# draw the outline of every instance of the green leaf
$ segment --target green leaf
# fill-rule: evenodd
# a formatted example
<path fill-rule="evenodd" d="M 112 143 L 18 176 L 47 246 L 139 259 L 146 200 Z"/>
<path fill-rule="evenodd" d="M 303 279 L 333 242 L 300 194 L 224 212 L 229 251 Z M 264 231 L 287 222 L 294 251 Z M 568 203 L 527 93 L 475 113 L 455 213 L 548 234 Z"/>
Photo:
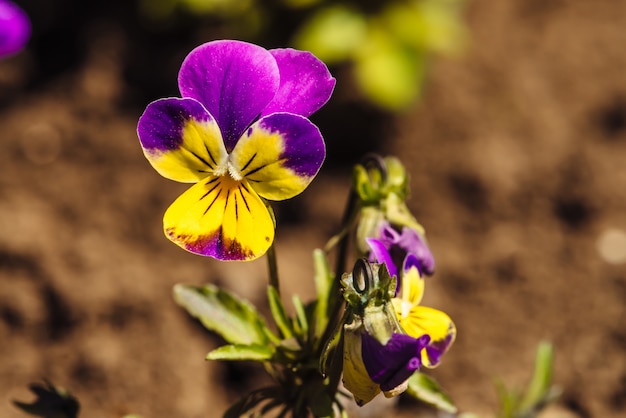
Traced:
<path fill-rule="evenodd" d="M 14 405 L 23 411 L 31 415 L 49 418 L 77 418 L 80 407 L 78 400 L 68 392 L 51 384 L 50 382 L 44 380 L 44 384 L 34 383 L 29 385 L 29 389 L 36 395 L 36 399 L 31 403 L 17 401 L 13 401 Z"/>
<path fill-rule="evenodd" d="M 519 404 L 518 410 L 522 416 L 529 415 L 533 411 L 544 406 L 556 392 L 551 391 L 552 373 L 554 353 L 552 345 L 548 342 L 542 342 L 537 346 L 533 375 Z"/>
<path fill-rule="evenodd" d="M 368 32 L 367 41 L 361 44 L 361 50 L 355 60 L 354 77 L 361 90 L 369 100 L 383 108 L 393 111 L 398 111 L 404 109 L 416 100 L 422 89 L 426 70 L 426 60 L 423 53 L 409 48 L 400 43 L 381 27 L 372 26 Z"/>
<path fill-rule="evenodd" d="M 220 347 L 207 354 L 206 359 L 209 360 L 216 360 L 263 361 L 270 360 L 273 356 L 275 351 L 273 347 L 266 345 L 250 344 L 252 345 L 233 344 L 235 345 L 228 345 Z"/>
<path fill-rule="evenodd" d="M 297 322 L 296 323 L 299 329 L 299 334 L 305 337 L 307 336 L 309 329 L 308 317 L 307 316 L 306 309 L 302 301 L 298 295 L 293 295 L 292 299 L 296 314 L 296 318 Z"/>
<path fill-rule="evenodd" d="M 293 336 L 294 332 L 291 326 L 290 321 L 285 311 L 284 306 L 276 289 L 272 286 L 268 286 L 268 299 L 271 313 L 272 313 L 275 322 L 282 335 L 283 338 L 287 339 Z"/>
<path fill-rule="evenodd" d="M 324 332 L 328 322 L 328 308 L 329 294 L 333 278 L 326 256 L 323 250 L 319 249 L 315 249 L 313 253 L 314 269 L 314 278 L 317 298 L 317 302 L 315 306 L 315 335 L 320 338 Z"/>
<path fill-rule="evenodd" d="M 340 374 L 343 367 L 343 331 L 344 325 L 350 316 L 351 314 L 348 309 L 346 309 L 340 321 L 336 325 L 328 341 L 323 341 L 324 345 L 319 363 L 319 371 L 324 378 L 332 373 Z"/>
<path fill-rule="evenodd" d="M 424 374 L 419 372 L 416 372 L 409 378 L 407 392 L 408 393 L 420 401 L 427 403 L 445 412 L 456 413 L 457 408 L 447 394 L 443 391 L 435 380 Z"/>
<path fill-rule="evenodd" d="M 271 332 L 254 307 L 248 302 L 232 294 L 213 285 L 208 285 L 197 287 L 178 284 L 173 289 L 174 298 L 177 303 L 187 310 L 189 314 L 198 319 L 206 328 L 219 334 L 229 343 L 246 345 L 255 344 L 266 345 Z"/>
<path fill-rule="evenodd" d="M 319 10 L 307 21 L 301 25 L 292 43 L 296 48 L 309 51 L 328 64 L 338 63 L 351 57 L 360 44 L 364 41 L 367 30 L 367 22 L 365 16 L 357 10 L 340 5 L 334 5 Z"/>

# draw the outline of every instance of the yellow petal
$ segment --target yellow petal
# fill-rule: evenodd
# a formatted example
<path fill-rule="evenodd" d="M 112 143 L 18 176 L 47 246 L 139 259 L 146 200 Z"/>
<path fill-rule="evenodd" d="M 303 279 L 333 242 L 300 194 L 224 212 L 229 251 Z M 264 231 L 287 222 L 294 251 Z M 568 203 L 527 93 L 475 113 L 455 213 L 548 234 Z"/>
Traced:
<path fill-rule="evenodd" d="M 164 230 L 169 239 L 188 251 L 222 260 L 251 260 L 262 256 L 272 244 L 274 237 L 274 225 L 273 220 L 265 204 L 245 180 L 237 181 L 226 175 L 217 177 L 211 176 L 193 186 L 179 197 L 167 210 L 164 217 Z"/>
<path fill-rule="evenodd" d="M 357 404 L 361 406 L 372 400 L 380 391 L 379 385 L 373 382 L 369 376 L 362 359 L 362 331 L 360 330 L 363 326 L 359 323 L 345 324 L 344 339 L 343 380 L 345 388 L 350 391 L 353 395 Z"/>
<path fill-rule="evenodd" d="M 439 363 L 441 355 L 444 354 L 453 342 L 456 336 L 456 328 L 450 317 L 445 313 L 434 308 L 419 306 L 414 306 L 410 311 L 406 317 L 399 318 L 400 325 L 408 335 L 417 338 L 425 334 L 429 335 L 431 339 L 428 347 L 422 351 L 422 362 L 425 367 L 434 367 Z"/>

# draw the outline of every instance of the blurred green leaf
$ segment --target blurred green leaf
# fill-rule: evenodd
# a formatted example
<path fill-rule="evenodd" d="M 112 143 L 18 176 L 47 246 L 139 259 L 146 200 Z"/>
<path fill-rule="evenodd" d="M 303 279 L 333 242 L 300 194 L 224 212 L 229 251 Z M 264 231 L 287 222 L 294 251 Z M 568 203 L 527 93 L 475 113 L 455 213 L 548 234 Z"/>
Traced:
<path fill-rule="evenodd" d="M 302 301 L 298 295 L 293 295 L 292 300 L 295 309 L 296 315 L 295 319 L 294 328 L 298 327 L 297 328 L 298 334 L 305 338 L 307 337 L 309 330 L 309 320 L 307 315 L 307 311 Z"/>
<path fill-rule="evenodd" d="M 399 110 L 407 106 L 414 101 L 421 92 L 425 69 L 424 56 L 416 54 L 416 52 L 398 42 L 382 27 L 371 25 L 366 42 L 362 43 L 358 54 L 355 59 L 354 75 L 357 82 L 364 94 L 372 101 L 382 107 L 392 110 Z"/>
<path fill-rule="evenodd" d="M 290 321 L 285 311 L 284 306 L 281 300 L 280 296 L 277 291 L 273 286 L 268 286 L 268 300 L 271 312 L 275 322 L 277 326 L 280 331 L 283 338 L 286 339 L 291 338 L 294 334 L 293 328 L 291 326 Z"/>
<path fill-rule="evenodd" d="M 22 402 L 13 400 L 13 404 L 23 411 L 31 415 L 49 418 L 77 418 L 80 407 L 78 400 L 72 395 L 64 389 L 56 387 L 46 380 L 44 384 L 34 383 L 29 385 L 29 389 L 36 395 L 36 399 L 31 403 Z"/>
<path fill-rule="evenodd" d="M 552 385 L 552 375 L 554 352 L 552 345 L 548 342 L 542 342 L 537 346 L 533 373 L 525 391 L 522 395 L 518 390 L 512 389 L 507 389 L 505 385 L 500 382 L 496 382 L 496 386 L 500 403 L 500 409 L 497 415 L 498 418 L 533 418 L 550 402 L 560 395 L 560 390 Z"/>
<path fill-rule="evenodd" d="M 529 416 L 537 410 L 541 408 L 558 396 L 558 389 L 552 387 L 552 381 L 554 354 L 554 350 L 551 343 L 543 341 L 537 347 L 533 374 L 524 394 L 519 403 L 518 410 L 522 416 Z"/>
<path fill-rule="evenodd" d="M 187 310 L 189 314 L 198 319 L 206 328 L 219 334 L 229 343 L 246 345 L 255 344 L 265 345 L 268 341 L 268 336 L 272 334 L 252 304 L 224 290 L 212 285 L 197 287 L 178 284 L 173 289 L 174 298 L 177 303 Z"/>
<path fill-rule="evenodd" d="M 461 18 L 461 6 L 463 2 L 456 0 L 424 0 L 417 2 L 393 2 L 383 11 L 382 20 L 387 30 L 404 43 L 412 46 L 417 53 L 424 52 L 437 52 L 447 54 L 457 54 L 464 48 L 468 34 Z"/>
<path fill-rule="evenodd" d="M 273 357 L 275 350 L 270 345 L 260 345 L 256 344 L 246 345 L 228 345 L 220 347 L 207 354 L 206 359 L 209 360 L 239 360 L 243 361 L 247 360 L 254 361 L 264 361 L 269 360 Z"/>
<path fill-rule="evenodd" d="M 315 249 L 313 253 L 314 271 L 314 278 L 317 300 L 315 306 L 315 335 L 321 337 L 328 323 L 328 312 L 327 314 L 329 293 L 333 278 L 326 256 L 323 250 L 319 249 Z"/>
<path fill-rule="evenodd" d="M 456 413 L 457 409 L 456 407 L 448 395 L 443 391 L 435 380 L 424 374 L 419 372 L 416 372 L 409 378 L 407 392 L 415 398 L 446 412 L 452 413 Z"/>
<path fill-rule="evenodd" d="M 359 11 L 340 5 L 333 5 L 318 11 L 306 22 L 301 26 L 295 35 L 292 43 L 296 48 L 310 51 L 327 64 L 337 63 L 351 57 L 360 44 L 364 43 L 367 30 L 367 23 L 364 16 Z"/>

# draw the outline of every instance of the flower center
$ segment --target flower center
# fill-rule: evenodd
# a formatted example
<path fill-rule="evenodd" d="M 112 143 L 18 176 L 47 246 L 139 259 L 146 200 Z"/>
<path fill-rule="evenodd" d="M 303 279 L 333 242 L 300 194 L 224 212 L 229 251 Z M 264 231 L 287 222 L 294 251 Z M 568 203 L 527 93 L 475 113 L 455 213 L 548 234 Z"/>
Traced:
<path fill-rule="evenodd" d="M 229 156 L 215 168 L 213 172 L 215 176 L 224 176 L 228 174 L 233 180 L 238 181 L 243 180 L 243 177 L 239 169 L 235 167 L 231 161 Z"/>

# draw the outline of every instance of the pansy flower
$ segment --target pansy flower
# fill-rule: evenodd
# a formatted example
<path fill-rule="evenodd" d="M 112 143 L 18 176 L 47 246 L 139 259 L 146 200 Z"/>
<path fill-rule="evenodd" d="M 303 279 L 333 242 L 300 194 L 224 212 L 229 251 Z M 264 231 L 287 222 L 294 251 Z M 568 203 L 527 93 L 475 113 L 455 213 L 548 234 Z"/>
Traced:
<path fill-rule="evenodd" d="M 420 273 L 420 261 L 414 254 L 409 254 L 405 260 L 401 277 L 402 284 L 400 293 L 400 297 L 392 298 L 392 303 L 401 327 L 410 336 L 417 338 L 423 335 L 429 335 L 430 339 L 422 351 L 422 365 L 430 368 L 435 367 L 440 363 L 442 355 L 449 349 L 456 336 L 456 328 L 450 317 L 445 313 L 436 309 L 420 305 L 424 292 L 424 279 Z"/>
<path fill-rule="evenodd" d="M 23 49 L 27 42 L 30 36 L 31 30 L 30 20 L 24 11 L 11 1 L 4 0 L 0 0 L 0 57 L 8 56 L 16 53 Z"/>
<path fill-rule="evenodd" d="M 344 385 L 353 395 L 357 404 L 362 405 L 370 401 L 381 391 L 388 397 L 396 396 L 405 391 L 410 377 L 423 366 L 430 368 L 436 367 L 455 339 L 456 333 L 455 325 L 447 314 L 436 309 L 419 305 L 424 294 L 424 281 L 419 272 L 419 261 L 413 254 L 409 254 L 406 258 L 400 277 L 403 282 L 401 297 L 391 298 L 389 302 L 366 308 L 362 317 L 355 317 L 351 323 L 344 325 Z M 390 314 L 396 317 L 397 321 L 388 319 Z M 387 310 L 388 305 L 392 310 L 391 314 Z"/>
<path fill-rule="evenodd" d="M 358 321 L 345 326 L 344 335 L 344 357 L 343 380 L 345 388 L 352 393 L 357 404 L 361 406 L 372 400 L 376 395 L 382 391 L 386 397 L 397 396 L 405 391 L 407 387 L 408 380 L 422 365 L 422 353 L 431 338 L 427 335 L 416 338 L 406 334 L 394 332 L 387 341 L 382 342 L 366 331 L 365 327 L 360 325 Z"/>
<path fill-rule="evenodd" d="M 347 322 L 343 324 L 343 380 L 345 388 L 352 393 L 358 405 L 362 405 L 370 401 L 381 391 L 388 397 L 396 396 L 405 391 L 408 385 L 408 380 L 422 365 L 424 350 L 429 346 L 431 339 L 429 334 L 411 335 L 405 332 L 400 326 L 392 299 L 395 292 L 395 281 L 381 265 L 360 259 L 356 264 L 352 274 L 343 275 L 341 283 L 344 297 L 347 303 Z"/>
<path fill-rule="evenodd" d="M 319 130 L 307 117 L 324 105 L 330 97 L 335 81 L 324 64 L 310 53 L 291 49 L 267 50 L 256 45 L 239 41 L 223 40 L 209 42 L 194 49 L 184 60 L 179 73 L 178 83 L 182 98 L 166 98 L 150 103 L 139 120 L 137 131 L 145 155 L 153 167 L 164 177 L 180 182 L 195 183 L 168 208 L 164 216 L 164 230 L 167 237 L 185 250 L 222 260 L 251 260 L 259 257 L 267 251 L 274 239 L 274 220 L 265 200 L 278 201 L 294 197 L 304 190 L 317 173 L 325 157 L 325 145 Z"/>
<path fill-rule="evenodd" d="M 367 238 L 366 241 L 371 250 L 370 257 L 371 261 L 379 260 L 387 265 L 390 275 L 397 275 L 399 270 L 403 265 L 407 256 L 412 255 L 417 259 L 420 272 L 427 275 L 434 275 L 435 263 L 434 258 L 424 236 L 419 232 L 413 228 L 407 226 L 403 226 L 400 233 L 387 222 L 381 222 L 377 238 Z"/>

